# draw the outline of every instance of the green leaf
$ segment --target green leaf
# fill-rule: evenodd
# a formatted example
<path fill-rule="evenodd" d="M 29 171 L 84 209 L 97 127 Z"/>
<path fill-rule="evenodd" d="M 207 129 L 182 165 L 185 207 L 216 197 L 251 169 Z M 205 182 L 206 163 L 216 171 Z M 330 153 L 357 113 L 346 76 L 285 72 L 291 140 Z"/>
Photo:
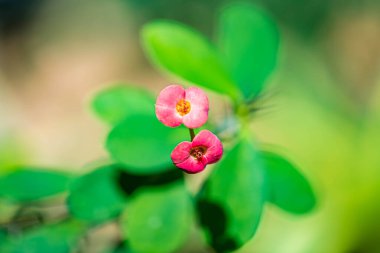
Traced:
<path fill-rule="evenodd" d="M 1 134 L 0 139 L 0 176 L 1 176 L 17 169 L 20 165 L 24 164 L 28 153 L 22 142 L 18 139 L 20 138 L 16 136 L 11 132 L 6 132 Z"/>
<path fill-rule="evenodd" d="M 109 87 L 99 92 L 93 99 L 92 104 L 93 109 L 98 116 L 105 121 L 111 124 L 115 124 L 121 121 L 128 116 L 135 114 L 149 114 L 154 115 L 154 111 L 155 99 L 150 93 L 145 90 L 120 84 L 115 86 Z"/>
<path fill-rule="evenodd" d="M 162 253 L 173 252 L 181 246 L 187 238 L 190 232 L 190 228 L 193 220 L 193 209 L 190 196 L 184 186 L 183 182 L 173 184 L 147 191 L 140 191 L 129 204 L 122 217 L 121 225 L 124 236 L 128 238 L 129 243 L 132 250 L 141 253 Z"/>
<path fill-rule="evenodd" d="M 170 169 L 173 167 L 168 165 L 173 163 L 170 158 L 170 154 L 177 144 L 189 138 L 187 129 L 181 128 L 176 128 L 174 129 L 166 127 L 153 116 L 141 115 L 134 115 L 127 118 L 113 129 L 109 135 L 106 144 L 107 149 L 115 160 L 125 165 L 127 169 L 131 172 L 138 174 L 154 173 Z"/>
<path fill-rule="evenodd" d="M 306 213 L 312 210 L 316 204 L 316 198 L 312 189 L 306 178 L 302 175 L 294 165 L 279 155 L 269 152 L 262 152 L 262 156 L 266 165 L 265 167 L 266 171 L 266 179 L 268 183 L 269 190 L 268 201 L 289 212 L 297 214 L 301 214 Z"/>
<path fill-rule="evenodd" d="M 7 237 L 7 233 L 6 229 L 1 228 L 0 231 L 0 245 L 2 245 L 4 241 L 5 241 Z"/>
<path fill-rule="evenodd" d="M 119 185 L 119 172 L 116 166 L 109 165 L 99 168 L 91 172 L 76 179 L 71 185 L 70 190 L 70 194 L 67 201 L 69 210 L 72 215 L 77 218 L 95 223 L 100 223 L 116 217 L 120 214 L 125 205 L 126 199 Z"/>
<path fill-rule="evenodd" d="M 194 84 L 199 85 L 217 92 L 231 96 L 234 100 L 238 98 L 239 92 L 218 58 L 216 51 L 206 38 L 196 31 L 189 27 L 182 24 L 169 21 L 156 21 L 145 25 L 142 31 L 142 41 L 147 55 L 157 66 Z"/>
<path fill-rule="evenodd" d="M 40 170 L 31 168 L 21 168 L 17 170 L 5 175 L 0 178 L 0 197 L 8 198 L 9 199 L 22 202 L 27 201 L 34 201 L 42 198 L 51 196 L 65 191 L 70 181 L 71 177 L 65 174 L 55 171 Z"/>
<path fill-rule="evenodd" d="M 251 143 L 247 140 L 241 140 L 233 149 L 226 154 L 222 161 L 218 163 L 210 176 L 205 183 L 198 197 L 197 207 L 201 225 L 204 227 L 208 241 L 213 248 L 218 252 L 228 252 L 237 249 L 253 237 L 256 231 L 262 212 L 263 204 L 265 200 L 265 194 L 264 179 L 262 167 L 262 162 L 258 153 Z"/>
<path fill-rule="evenodd" d="M 106 250 L 104 253 L 137 253 L 131 250 L 128 241 L 123 241 L 121 242 L 120 242 L 111 249 Z"/>
<path fill-rule="evenodd" d="M 73 248 L 78 240 L 79 236 L 84 232 L 85 226 L 81 223 L 77 221 L 67 221 L 62 223 L 51 225 L 31 230 L 25 234 L 21 235 L 20 237 L 10 238 L 2 245 L 0 247 L 0 252 L 7 253 L 52 253 L 50 252 L 59 253 L 66 253 L 73 252 Z"/>
<path fill-rule="evenodd" d="M 152 173 L 144 175 L 136 174 L 127 171 L 130 170 L 124 166 L 119 165 L 115 165 L 119 170 L 119 184 L 124 193 L 130 196 L 136 191 L 142 188 L 147 188 L 158 187 L 183 180 L 184 174 L 180 169 L 176 169 L 172 164 L 169 169 L 161 172 L 156 173 Z"/>
<path fill-rule="evenodd" d="M 275 22 L 269 17 L 267 13 L 255 6 L 248 3 L 240 3 L 231 5 L 225 8 L 221 15 L 219 23 L 219 44 L 226 64 L 231 71 L 233 78 L 240 88 L 246 99 L 256 97 L 261 92 L 268 77 L 275 69 L 279 44 L 279 34 Z"/>

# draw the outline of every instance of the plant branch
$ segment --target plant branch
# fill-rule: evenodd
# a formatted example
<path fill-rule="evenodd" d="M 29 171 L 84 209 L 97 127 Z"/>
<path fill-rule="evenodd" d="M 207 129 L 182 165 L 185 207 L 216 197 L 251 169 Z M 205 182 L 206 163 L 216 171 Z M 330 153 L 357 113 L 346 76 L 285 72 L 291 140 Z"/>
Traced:
<path fill-rule="evenodd" d="M 194 129 L 190 128 L 189 129 L 191 140 L 192 142 L 195 136 Z"/>

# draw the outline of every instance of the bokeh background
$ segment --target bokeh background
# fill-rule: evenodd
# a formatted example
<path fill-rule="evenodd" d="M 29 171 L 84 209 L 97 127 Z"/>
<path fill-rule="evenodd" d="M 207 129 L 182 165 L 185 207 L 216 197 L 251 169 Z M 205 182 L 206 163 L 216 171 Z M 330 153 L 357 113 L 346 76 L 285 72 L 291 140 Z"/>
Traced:
<path fill-rule="evenodd" d="M 267 205 L 257 235 L 238 252 L 289 253 L 380 253 L 380 153 L 380 2 L 376 0 L 349 1 L 339 0 L 257 0 L 253 2 L 264 7 L 279 24 L 281 35 L 280 57 L 277 69 L 269 81 L 262 110 L 252 123 L 251 128 L 260 141 L 281 147 L 292 160 L 296 162 L 315 188 L 319 201 L 318 207 L 310 214 L 299 216 L 288 214 L 273 206 Z M 155 94 L 169 83 L 178 81 L 161 74 L 150 65 L 144 55 L 139 42 L 139 32 L 143 24 L 154 19 L 162 18 L 178 20 L 198 29 L 212 40 L 215 38 L 214 27 L 220 9 L 227 1 L 177 0 L 94 0 L 90 1 L 58 0 L 0 0 L 0 174 L 6 173 L 17 165 L 25 164 L 64 169 L 71 171 L 84 171 L 87 165 L 107 156 L 103 146 L 107 128 L 96 119 L 90 109 L 90 99 L 96 91 L 109 84 L 120 81 L 149 89 Z M 182 252 L 205 252 L 194 240 Z M 104 232 L 92 235 L 104 239 L 104 233 L 112 237 L 113 227 L 105 227 Z M 10 212 L 10 207 L 0 206 L 0 217 Z M 92 240 L 98 242 L 90 252 L 100 252 L 101 240 Z M 218 110 L 211 111 L 217 118 Z M 198 180 L 190 180 L 194 185 Z"/>

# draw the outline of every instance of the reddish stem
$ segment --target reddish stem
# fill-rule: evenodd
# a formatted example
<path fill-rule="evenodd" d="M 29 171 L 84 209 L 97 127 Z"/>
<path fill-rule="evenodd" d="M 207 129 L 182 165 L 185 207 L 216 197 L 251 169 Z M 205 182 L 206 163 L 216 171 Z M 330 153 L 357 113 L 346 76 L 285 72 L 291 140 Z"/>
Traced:
<path fill-rule="evenodd" d="M 190 128 L 189 129 L 191 140 L 192 142 L 195 136 L 194 129 Z"/>

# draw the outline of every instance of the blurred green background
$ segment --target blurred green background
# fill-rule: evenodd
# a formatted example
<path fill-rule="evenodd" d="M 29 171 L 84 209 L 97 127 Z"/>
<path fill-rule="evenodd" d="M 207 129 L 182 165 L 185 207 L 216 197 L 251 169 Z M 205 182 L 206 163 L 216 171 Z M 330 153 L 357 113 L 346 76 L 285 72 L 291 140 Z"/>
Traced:
<path fill-rule="evenodd" d="M 277 69 L 271 77 L 264 93 L 264 101 L 250 128 L 261 142 L 277 146 L 297 164 L 315 188 L 319 201 L 318 207 L 311 213 L 303 216 L 294 216 L 268 204 L 257 233 L 253 239 L 237 252 L 290 253 L 380 253 L 380 196 L 380 85 L 380 2 L 376 0 L 348 1 L 338 0 L 258 0 L 252 1 L 266 9 L 278 23 L 281 35 L 280 55 Z M 181 21 L 199 30 L 212 40 L 215 39 L 215 26 L 219 11 L 226 1 L 178 0 L 94 0 L 90 1 L 58 0 L 48 1 L 0 0 L 0 174 L 5 174 L 17 166 L 25 164 L 51 168 L 60 168 L 70 173 L 85 172 L 89 165 L 107 158 L 103 145 L 108 128 L 97 121 L 89 109 L 90 100 L 94 93 L 107 84 L 121 81 L 145 87 L 156 94 L 164 87 L 178 80 L 165 77 L 152 68 L 143 54 L 139 41 L 139 33 L 142 25 L 151 20 L 166 18 Z M 102 252 L 117 233 L 117 229 L 111 223 L 89 235 L 92 243 L 86 252 Z M 193 237 L 179 252 L 208 252 L 199 238 Z M 14 205 L 0 201 L 0 225 L 14 213 Z M 216 119 L 223 116 L 223 110 L 218 108 L 218 95 L 210 93 L 212 106 L 210 114 Z M 199 175 L 187 179 L 188 187 L 196 190 L 205 176 Z M 81 225 L 73 224 L 79 231 Z"/>

